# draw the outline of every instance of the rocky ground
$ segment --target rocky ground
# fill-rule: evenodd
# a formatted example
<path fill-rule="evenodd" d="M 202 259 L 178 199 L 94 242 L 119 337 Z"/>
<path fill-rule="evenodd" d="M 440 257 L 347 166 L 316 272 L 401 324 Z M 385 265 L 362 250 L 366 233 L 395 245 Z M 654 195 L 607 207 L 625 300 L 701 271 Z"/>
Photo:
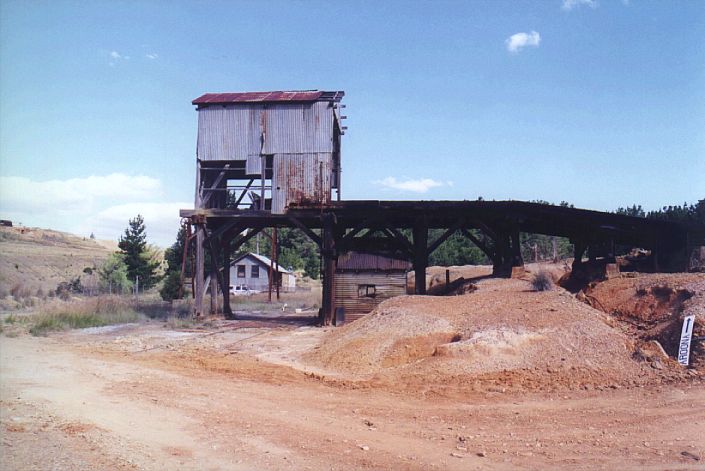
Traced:
<path fill-rule="evenodd" d="M 407 296 L 386 301 L 374 314 L 341 328 L 312 327 L 312 318 L 293 313 L 255 313 L 238 321 L 221 321 L 177 329 L 158 322 L 79 330 L 38 338 L 26 335 L 0 338 L 2 469 L 566 469 L 702 469 L 705 458 L 705 391 L 700 348 L 694 348 L 694 368 L 684 369 L 654 347 L 654 340 L 667 329 L 648 330 L 661 324 L 675 325 L 685 312 L 701 313 L 704 275 L 645 275 L 634 278 L 622 277 L 591 286 L 578 297 L 560 289 L 533 293 L 527 280 L 477 279 L 475 291 L 461 296 L 437 297 Z"/>

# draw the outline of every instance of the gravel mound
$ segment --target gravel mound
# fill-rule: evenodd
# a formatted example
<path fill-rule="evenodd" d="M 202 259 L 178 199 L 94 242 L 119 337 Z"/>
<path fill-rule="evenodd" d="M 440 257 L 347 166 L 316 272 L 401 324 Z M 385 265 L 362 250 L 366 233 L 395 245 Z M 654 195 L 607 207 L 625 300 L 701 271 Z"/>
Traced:
<path fill-rule="evenodd" d="M 348 377 L 401 389 L 417 390 L 426 388 L 438 392 L 451 389 L 478 390 L 586 389 L 635 385 L 679 377 L 683 374 L 675 361 L 663 359 L 657 368 L 638 354 L 640 342 L 615 326 L 612 317 L 580 301 L 563 289 L 533 293 L 527 280 L 490 278 L 477 281 L 477 291 L 465 295 L 448 297 L 404 296 L 385 301 L 370 315 L 330 332 L 316 349 L 307 354 L 306 361 Z"/>

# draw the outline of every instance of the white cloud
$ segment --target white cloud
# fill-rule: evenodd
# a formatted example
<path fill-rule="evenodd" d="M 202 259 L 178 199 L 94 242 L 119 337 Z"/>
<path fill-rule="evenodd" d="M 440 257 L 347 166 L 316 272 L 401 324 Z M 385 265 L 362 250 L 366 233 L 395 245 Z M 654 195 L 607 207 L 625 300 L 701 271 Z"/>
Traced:
<path fill-rule="evenodd" d="M 529 33 L 521 32 L 513 35 L 506 39 L 505 42 L 508 51 L 514 53 L 518 53 L 525 47 L 538 47 L 541 40 L 540 34 L 534 30 Z"/>
<path fill-rule="evenodd" d="M 377 180 L 373 182 L 386 188 L 395 190 L 419 193 L 427 193 L 430 189 L 447 185 L 452 187 L 452 182 L 446 182 L 446 183 L 426 178 L 424 179 L 412 179 L 398 180 L 394 177 L 387 177 L 381 180 Z"/>
<path fill-rule="evenodd" d="M 113 67 L 118 63 L 121 61 L 125 61 L 130 59 L 130 56 L 120 54 L 118 51 L 114 50 L 108 53 L 110 60 L 109 59 L 109 64 L 112 68 Z"/>
<path fill-rule="evenodd" d="M 572 9 L 583 6 L 587 6 L 591 8 L 596 8 L 598 4 L 596 0 L 563 0 L 562 6 L 561 8 L 566 11 L 574 10 Z M 622 0 L 626 3 L 629 0 Z"/>
<path fill-rule="evenodd" d="M 151 60 L 154 60 L 158 58 L 159 57 L 158 54 L 154 53 L 147 53 L 146 55 L 145 53 L 145 57 Z"/>
<path fill-rule="evenodd" d="M 179 222 L 178 209 L 192 207 L 194 203 L 178 202 L 165 202 L 163 183 L 158 179 L 143 175 L 130 176 L 120 172 L 107 175 L 61 180 L 36 181 L 23 177 L 0 177 L 0 213 L 3 219 L 10 219 L 17 223 L 66 231 L 81 235 L 88 235 L 93 231 L 97 237 L 116 240 L 126 226 L 129 219 L 139 214 L 144 215 L 150 241 L 163 246 L 169 245 L 174 239 Z"/>

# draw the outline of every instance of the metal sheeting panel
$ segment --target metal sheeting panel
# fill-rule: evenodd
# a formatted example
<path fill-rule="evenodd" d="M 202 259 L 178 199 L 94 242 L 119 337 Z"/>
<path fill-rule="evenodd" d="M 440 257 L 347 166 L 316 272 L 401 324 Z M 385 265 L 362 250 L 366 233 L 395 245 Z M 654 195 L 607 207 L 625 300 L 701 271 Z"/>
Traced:
<path fill-rule="evenodd" d="M 332 154 L 322 153 L 314 153 L 310 154 L 275 154 L 273 159 L 272 214 L 283 214 L 290 203 L 295 202 L 299 204 L 328 204 L 331 198 Z"/>
<path fill-rule="evenodd" d="M 317 102 L 310 104 L 281 104 L 271 105 L 264 111 L 265 119 L 265 139 L 263 152 L 267 154 L 288 153 L 310 153 L 333 152 L 333 109 L 329 102 Z"/>
<path fill-rule="evenodd" d="M 198 111 L 198 136 L 197 155 L 200 160 L 211 161 L 245 160 L 249 154 L 259 154 L 261 149 L 259 123 L 259 115 L 256 111 L 245 107 L 223 106 L 212 106 Z"/>
<path fill-rule="evenodd" d="M 253 177 L 257 176 L 261 176 L 262 161 L 262 157 L 259 155 L 248 155 L 246 161 L 246 174 Z"/>
<path fill-rule="evenodd" d="M 199 109 L 197 155 L 200 160 L 245 160 L 252 155 L 285 153 L 287 154 L 333 152 L 334 110 L 329 102 L 299 103 L 285 103 L 272 104 L 248 103 L 209 106 Z"/>
<path fill-rule="evenodd" d="M 383 301 L 390 298 L 406 294 L 406 273 L 400 272 L 336 272 L 335 285 L 336 308 L 341 307 L 345 308 L 345 317 L 347 323 L 370 312 Z M 359 296 L 359 285 L 375 285 L 375 297 L 370 297 Z"/>

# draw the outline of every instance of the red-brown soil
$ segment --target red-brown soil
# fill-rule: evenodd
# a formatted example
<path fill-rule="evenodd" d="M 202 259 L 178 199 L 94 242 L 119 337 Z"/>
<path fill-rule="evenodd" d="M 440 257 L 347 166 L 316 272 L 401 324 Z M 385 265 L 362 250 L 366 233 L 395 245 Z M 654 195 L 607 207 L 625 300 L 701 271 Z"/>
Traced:
<path fill-rule="evenodd" d="M 562 290 L 531 292 L 527 280 L 476 280 L 477 290 L 461 296 L 396 298 L 383 303 L 375 314 L 340 328 L 318 328 L 270 317 L 263 321 L 215 321 L 211 326 L 174 330 L 159 322 L 70 332 L 45 337 L 0 337 L 0 419 L 2 430 L 1 469 L 244 469 L 409 469 L 701 469 L 705 460 L 705 393 L 701 368 L 685 369 L 659 354 L 654 346 L 625 327 L 619 315 L 594 308 Z M 629 277 L 594 286 L 588 296 L 616 309 L 631 304 L 633 296 L 653 296 L 657 307 L 662 291 L 650 289 L 663 284 L 696 292 L 678 306 L 688 313 L 700 309 L 702 275 L 691 279 L 671 275 L 647 285 L 648 294 L 634 294 L 641 285 Z M 631 285 L 636 291 L 622 300 L 617 295 Z"/>

